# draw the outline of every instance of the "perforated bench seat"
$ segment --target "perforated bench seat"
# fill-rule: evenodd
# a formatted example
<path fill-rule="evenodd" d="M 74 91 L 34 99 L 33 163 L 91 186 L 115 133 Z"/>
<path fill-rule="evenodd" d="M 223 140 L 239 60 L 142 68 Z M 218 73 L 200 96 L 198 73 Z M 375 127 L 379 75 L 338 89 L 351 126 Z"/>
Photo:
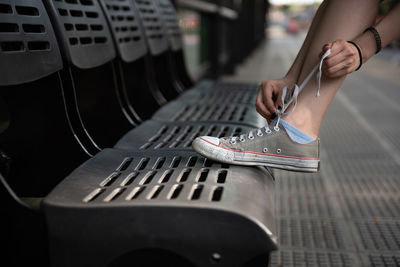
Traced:
<path fill-rule="evenodd" d="M 152 117 L 153 120 L 168 121 L 203 121 L 223 123 L 237 123 L 252 127 L 264 127 L 267 121 L 255 110 L 255 105 L 257 90 L 257 85 L 253 84 L 239 83 L 223 83 L 208 81 L 200 82 L 198 86 L 187 91 L 174 101 L 168 103 L 157 111 Z"/>
<path fill-rule="evenodd" d="M 187 103 L 220 103 L 241 104 L 246 104 L 251 105 L 253 109 L 256 100 L 257 92 L 257 84 L 250 84 L 231 82 L 227 83 L 221 82 L 214 82 L 207 80 L 199 82 L 199 85 L 181 94 L 177 100 Z"/>
<path fill-rule="evenodd" d="M 261 127 L 265 126 L 266 120 L 262 116 L 258 114 L 253 105 L 245 104 L 237 104 L 233 105 L 230 103 L 223 102 L 218 104 L 212 103 L 186 103 L 178 100 L 174 100 L 164 107 L 162 107 L 153 115 L 152 119 L 162 121 L 198 121 L 221 122 L 235 122 L 252 127 Z"/>
<path fill-rule="evenodd" d="M 118 260 L 126 254 L 134 255 L 135 251 L 145 248 L 153 248 L 174 252 L 187 259 L 197 266 L 211 266 L 215 264 L 214 258 L 218 255 L 219 266 L 242 266 L 253 258 L 268 255 L 269 251 L 276 249 L 276 231 L 274 221 L 274 187 L 272 177 L 265 168 L 230 166 L 209 161 L 190 151 L 175 152 L 158 150 L 136 152 L 107 149 L 101 152 L 78 168 L 53 190 L 45 199 L 42 206 L 47 218 L 52 261 L 55 266 L 106 266 Z"/>
<path fill-rule="evenodd" d="M 237 136 L 242 133 L 247 132 L 254 128 L 240 124 L 228 123 L 193 122 L 166 122 L 150 120 L 146 121 L 136 128 L 123 136 L 114 147 L 120 149 L 187 149 L 191 150 L 191 142 L 198 136 L 206 135 L 219 137 L 228 136 Z"/>

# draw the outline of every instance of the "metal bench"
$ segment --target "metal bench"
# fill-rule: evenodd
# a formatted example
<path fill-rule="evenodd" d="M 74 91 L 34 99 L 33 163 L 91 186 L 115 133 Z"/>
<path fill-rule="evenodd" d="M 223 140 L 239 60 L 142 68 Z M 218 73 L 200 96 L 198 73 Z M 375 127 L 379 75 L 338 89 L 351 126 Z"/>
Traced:
<path fill-rule="evenodd" d="M 274 180 L 268 169 L 262 168 L 230 166 L 207 160 L 190 150 L 191 139 L 200 134 L 229 135 L 245 131 L 253 124 L 243 121 L 248 117 L 233 119 L 215 119 L 199 121 L 145 121 L 139 126 L 126 111 L 129 100 L 118 81 L 123 67 L 118 62 L 135 62 L 144 52 L 116 44 L 117 34 L 109 30 L 117 25 L 112 22 L 106 0 L 102 1 L 103 11 L 96 0 L 66 1 L 46 0 L 47 13 L 42 3 L 22 0 L 15 2 L 0 0 L 0 4 L 10 9 L 12 13 L 0 13 L 0 20 L 14 25 L 24 25 L 24 19 L 31 20 L 32 25 L 40 25 L 40 34 L 33 35 L 17 28 L 14 34 L 0 32 L 1 41 L 0 62 L 9 62 L 0 69 L 7 69 L 10 75 L 0 76 L 0 95 L 7 105 L 11 123 L 9 128 L 0 135 L 0 149 L 14 159 L 4 180 L 12 183 L 18 196 L 43 198 L 41 210 L 46 218 L 51 262 L 52 266 L 123 266 L 129 263 L 144 265 L 174 264 L 178 266 L 254 266 L 267 264 L 269 253 L 277 247 L 274 204 Z M 130 2 L 118 1 L 114 9 L 131 7 Z M 29 17 L 18 13 L 21 8 L 33 14 Z M 168 104 L 172 114 L 180 110 Z M 125 53 L 137 53 L 128 60 Z M 21 69 L 20 61 L 27 65 Z M 29 44 L 33 40 L 40 43 Z M 205 116 L 203 111 L 198 117 Z"/>

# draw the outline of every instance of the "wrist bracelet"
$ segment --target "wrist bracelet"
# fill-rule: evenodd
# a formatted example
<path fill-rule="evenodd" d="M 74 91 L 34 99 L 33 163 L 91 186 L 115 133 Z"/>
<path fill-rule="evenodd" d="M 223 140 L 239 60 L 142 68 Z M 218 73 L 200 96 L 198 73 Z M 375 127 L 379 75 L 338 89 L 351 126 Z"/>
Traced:
<path fill-rule="evenodd" d="M 359 65 L 355 70 L 355 71 L 359 70 L 362 64 L 362 55 L 360 47 L 355 43 L 352 41 L 346 41 L 349 43 L 355 46 L 358 52 L 359 56 Z"/>
<path fill-rule="evenodd" d="M 371 27 L 367 28 L 364 32 L 365 34 L 365 32 L 370 31 L 373 35 L 376 42 L 376 45 L 377 49 L 375 53 L 376 54 L 380 51 L 382 47 L 381 46 L 382 44 L 380 36 L 377 30 L 373 27 Z"/>

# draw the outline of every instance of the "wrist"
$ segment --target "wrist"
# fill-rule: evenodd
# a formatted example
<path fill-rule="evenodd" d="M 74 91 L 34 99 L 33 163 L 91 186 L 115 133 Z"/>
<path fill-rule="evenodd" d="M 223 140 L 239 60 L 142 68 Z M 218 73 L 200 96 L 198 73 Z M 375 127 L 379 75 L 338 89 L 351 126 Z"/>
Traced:
<path fill-rule="evenodd" d="M 380 51 L 382 47 L 382 43 L 380 35 L 377 30 L 373 27 L 371 27 L 367 28 L 364 32 L 364 33 L 369 32 L 372 34 L 375 40 L 376 47 L 376 51 L 375 54 L 376 54 Z"/>
<path fill-rule="evenodd" d="M 364 64 L 370 57 L 371 57 L 375 54 L 376 50 L 376 43 L 373 35 L 369 32 L 365 32 L 355 39 L 354 42 L 356 42 L 361 50 L 362 54 L 362 60 Z"/>
<path fill-rule="evenodd" d="M 355 66 L 357 66 L 354 71 L 356 71 L 360 69 L 363 63 L 363 58 L 361 48 L 360 49 L 359 45 L 352 41 L 347 41 L 347 43 L 351 44 L 353 47 L 353 49 L 356 49 L 355 55 L 356 53 L 358 56 L 359 57 L 355 56 L 358 58 L 358 63 L 357 60 L 355 61 L 357 65 Z"/>

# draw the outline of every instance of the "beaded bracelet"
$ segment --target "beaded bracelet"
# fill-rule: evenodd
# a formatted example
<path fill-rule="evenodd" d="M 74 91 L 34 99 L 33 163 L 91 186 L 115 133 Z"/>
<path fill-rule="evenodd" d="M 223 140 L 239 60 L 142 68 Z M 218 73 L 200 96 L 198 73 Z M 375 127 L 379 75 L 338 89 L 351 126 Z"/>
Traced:
<path fill-rule="evenodd" d="M 358 52 L 359 56 L 359 65 L 355 70 L 355 71 L 359 70 L 362 64 L 362 55 L 360 47 L 355 43 L 352 41 L 346 41 L 349 43 L 355 46 Z"/>
<path fill-rule="evenodd" d="M 364 32 L 364 33 L 368 31 L 371 31 L 369 32 L 373 33 L 374 39 L 375 37 L 376 45 L 377 49 L 375 53 L 376 55 L 381 49 L 381 39 L 379 34 L 377 30 L 373 27 L 371 27 L 367 28 Z"/>

